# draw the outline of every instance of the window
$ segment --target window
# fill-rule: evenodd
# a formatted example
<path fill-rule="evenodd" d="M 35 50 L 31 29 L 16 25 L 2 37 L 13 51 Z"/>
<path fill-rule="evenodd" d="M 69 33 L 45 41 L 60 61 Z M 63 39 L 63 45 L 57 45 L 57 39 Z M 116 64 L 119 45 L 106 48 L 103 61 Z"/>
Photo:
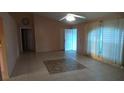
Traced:
<path fill-rule="evenodd" d="M 109 21 L 104 21 L 100 27 L 100 25 L 96 26 L 88 31 L 88 48 L 87 53 L 89 54 L 93 54 L 99 57 L 101 57 L 105 60 L 103 61 L 116 63 L 118 64 L 122 64 L 123 49 L 124 39 L 124 20 L 107 20 Z"/>

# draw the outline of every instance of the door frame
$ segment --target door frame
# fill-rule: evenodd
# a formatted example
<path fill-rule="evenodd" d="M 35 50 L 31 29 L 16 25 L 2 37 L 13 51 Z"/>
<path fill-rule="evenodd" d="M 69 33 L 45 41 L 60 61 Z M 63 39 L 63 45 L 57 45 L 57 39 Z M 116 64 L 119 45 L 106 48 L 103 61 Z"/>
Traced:
<path fill-rule="evenodd" d="M 5 43 L 6 39 L 4 33 L 3 24 L 3 20 L 0 16 L 0 26 L 1 24 L 0 31 L 0 36 L 1 44 L 1 48 L 2 54 L 1 52 L 2 56 L 2 61 L 0 63 L 1 68 L 1 72 L 2 80 L 8 80 L 9 79 L 9 75 L 7 61 L 7 52 L 6 41 Z"/>
<path fill-rule="evenodd" d="M 28 29 L 32 31 L 33 35 L 34 48 L 34 53 L 35 51 L 35 34 L 32 27 L 19 27 L 19 46 L 20 50 L 19 48 L 20 52 L 21 53 L 25 52 L 23 51 L 22 38 L 22 29 Z"/>

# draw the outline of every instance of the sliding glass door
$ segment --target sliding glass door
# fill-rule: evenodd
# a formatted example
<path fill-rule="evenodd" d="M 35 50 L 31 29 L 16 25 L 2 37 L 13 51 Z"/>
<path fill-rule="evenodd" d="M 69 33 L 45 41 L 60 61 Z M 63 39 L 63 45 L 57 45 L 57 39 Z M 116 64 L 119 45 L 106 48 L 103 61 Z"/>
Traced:
<path fill-rule="evenodd" d="M 65 29 L 65 51 L 67 51 L 71 50 L 76 51 L 77 49 L 77 29 L 75 28 L 71 29 Z"/>
<path fill-rule="evenodd" d="M 93 25 L 94 27 L 89 29 L 88 34 L 88 41 L 87 45 L 88 45 L 87 49 L 87 53 L 92 56 L 98 58 L 102 58 L 103 61 L 108 62 L 115 63 L 120 65 L 123 64 L 123 55 L 124 39 L 124 19 L 120 19 L 118 20 L 113 20 L 103 21 L 103 22 L 99 24 Z"/>

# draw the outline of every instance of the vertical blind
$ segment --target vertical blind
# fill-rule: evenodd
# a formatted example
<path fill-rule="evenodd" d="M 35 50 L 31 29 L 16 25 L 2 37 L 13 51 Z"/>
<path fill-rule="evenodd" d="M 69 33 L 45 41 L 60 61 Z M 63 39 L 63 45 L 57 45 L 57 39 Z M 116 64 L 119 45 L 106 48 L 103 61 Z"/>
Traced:
<path fill-rule="evenodd" d="M 110 20 L 104 21 L 100 23 L 101 22 L 97 22 L 93 24 L 90 24 L 89 26 L 88 33 L 87 50 L 87 54 L 93 54 L 99 57 L 102 57 L 105 62 L 111 62 L 121 65 L 123 64 L 123 55 L 124 39 L 124 19 L 117 19 L 113 20 Z"/>
<path fill-rule="evenodd" d="M 76 50 L 77 48 L 77 29 L 75 28 L 71 29 L 65 29 L 65 49 L 66 51 L 71 50 Z"/>

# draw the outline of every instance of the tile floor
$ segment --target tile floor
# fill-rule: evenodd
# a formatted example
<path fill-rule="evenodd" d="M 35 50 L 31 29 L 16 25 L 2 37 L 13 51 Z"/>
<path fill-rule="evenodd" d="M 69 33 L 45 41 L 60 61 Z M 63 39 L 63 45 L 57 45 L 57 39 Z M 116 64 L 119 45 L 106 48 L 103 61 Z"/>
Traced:
<path fill-rule="evenodd" d="M 10 81 L 123 81 L 124 79 L 124 69 L 122 69 L 118 67 L 111 65 L 99 62 L 96 61 L 90 58 L 84 56 L 78 55 L 77 55 L 73 52 L 65 52 L 67 53 L 61 52 L 53 52 L 49 53 L 36 53 L 38 54 L 31 53 L 27 53 L 22 55 L 17 62 L 14 70 L 10 79 Z M 53 60 L 62 59 L 65 58 L 69 58 L 75 60 L 79 63 L 86 67 L 87 68 L 75 70 L 58 73 L 52 74 L 49 73 L 46 66 L 45 67 L 44 61 L 49 60 Z"/>

